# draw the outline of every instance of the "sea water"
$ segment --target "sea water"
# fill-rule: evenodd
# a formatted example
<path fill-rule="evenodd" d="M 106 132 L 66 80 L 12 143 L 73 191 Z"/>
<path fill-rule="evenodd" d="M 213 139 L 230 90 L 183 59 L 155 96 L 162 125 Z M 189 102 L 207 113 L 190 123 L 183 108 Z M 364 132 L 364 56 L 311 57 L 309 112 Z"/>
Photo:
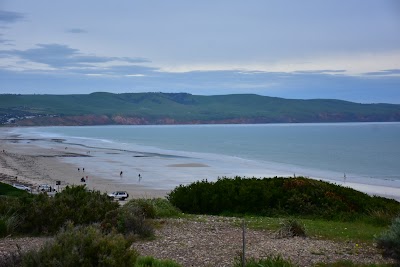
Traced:
<path fill-rule="evenodd" d="M 202 179 L 215 180 L 219 177 L 225 176 L 232 177 L 236 175 L 250 177 L 293 176 L 305 176 L 330 180 L 382 185 L 400 187 L 400 123 L 320 123 L 316 124 L 267 124 L 245 125 L 192 125 L 116 126 L 51 127 L 16 128 L 15 132 L 22 135 L 52 138 L 63 138 L 65 146 L 72 145 L 78 146 L 99 157 L 85 158 L 86 169 L 90 168 L 108 176 L 116 182 L 137 183 L 159 189 L 171 189 L 180 184 L 185 184 Z M 82 159 L 66 158 L 69 162 L 82 165 Z M 124 170 L 124 179 L 120 181 L 117 172 Z M 144 177 L 139 182 L 138 175 Z"/>

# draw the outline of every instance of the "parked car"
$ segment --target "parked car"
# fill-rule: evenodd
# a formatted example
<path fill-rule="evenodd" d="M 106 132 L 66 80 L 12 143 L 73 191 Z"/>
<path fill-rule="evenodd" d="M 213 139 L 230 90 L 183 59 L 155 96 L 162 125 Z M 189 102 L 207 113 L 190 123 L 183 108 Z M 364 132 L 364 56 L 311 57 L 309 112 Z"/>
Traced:
<path fill-rule="evenodd" d="M 42 184 L 38 186 L 37 190 L 40 192 L 50 192 L 55 191 L 55 189 L 49 185 L 47 184 Z"/>
<path fill-rule="evenodd" d="M 113 199 L 122 200 L 124 200 L 129 197 L 129 194 L 125 191 L 118 191 L 110 193 L 109 192 L 108 197 L 109 197 Z"/>
<path fill-rule="evenodd" d="M 31 192 L 31 188 L 27 186 L 20 184 L 13 184 L 12 186 L 18 189 L 23 190 L 30 192 Z"/>

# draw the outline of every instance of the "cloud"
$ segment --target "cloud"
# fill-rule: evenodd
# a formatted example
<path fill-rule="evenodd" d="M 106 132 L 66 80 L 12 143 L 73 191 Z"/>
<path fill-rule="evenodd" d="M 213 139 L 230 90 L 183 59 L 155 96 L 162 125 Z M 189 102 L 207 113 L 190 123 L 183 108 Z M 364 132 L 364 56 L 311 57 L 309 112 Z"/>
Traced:
<path fill-rule="evenodd" d="M 9 45 L 13 45 L 13 41 L 8 39 L 4 39 L 3 36 L 5 35 L 1 34 L 0 35 L 0 44 Z"/>
<path fill-rule="evenodd" d="M 369 72 L 364 74 L 364 75 L 371 76 L 400 76 L 400 69 L 386 69 L 388 70 L 384 70 L 373 72 Z"/>
<path fill-rule="evenodd" d="M 19 50 L 15 49 L 11 50 L 0 50 L 0 56 L 5 57 L 17 57 L 23 60 L 47 65 L 55 69 L 80 68 L 90 67 L 95 68 L 96 64 L 118 62 L 125 63 L 142 63 L 149 62 L 149 60 L 143 58 L 119 57 L 108 57 L 92 55 L 87 55 L 83 54 L 77 49 L 72 48 L 66 45 L 58 44 L 37 44 L 37 47 L 24 50 Z"/>
<path fill-rule="evenodd" d="M 72 28 L 65 31 L 68 33 L 78 34 L 87 33 L 87 31 L 83 29 L 77 28 Z"/>
<path fill-rule="evenodd" d="M 15 12 L 10 11 L 0 10 L 0 23 L 13 23 L 24 19 L 25 17 L 25 15 L 21 13 Z"/>
<path fill-rule="evenodd" d="M 301 74 L 339 74 L 344 73 L 347 71 L 345 70 L 330 70 L 326 69 L 328 70 L 309 70 L 295 71 L 292 73 Z"/>

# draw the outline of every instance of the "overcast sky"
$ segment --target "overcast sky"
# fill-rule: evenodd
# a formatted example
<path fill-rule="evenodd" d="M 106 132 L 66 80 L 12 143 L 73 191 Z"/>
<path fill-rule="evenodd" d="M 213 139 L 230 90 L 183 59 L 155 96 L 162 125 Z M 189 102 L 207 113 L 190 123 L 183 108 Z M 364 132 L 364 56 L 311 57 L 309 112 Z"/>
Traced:
<path fill-rule="evenodd" d="M 204 0 L 200 1 L 180 0 L 119 0 L 109 1 L 87 0 L 0 0 L 0 93 L 43 94 L 78 94 L 104 91 L 116 93 L 133 92 L 184 92 L 205 95 L 240 93 L 250 93 L 289 98 L 333 98 L 365 103 L 400 103 L 400 1 L 394 0 L 323 0 L 245 0 Z"/>

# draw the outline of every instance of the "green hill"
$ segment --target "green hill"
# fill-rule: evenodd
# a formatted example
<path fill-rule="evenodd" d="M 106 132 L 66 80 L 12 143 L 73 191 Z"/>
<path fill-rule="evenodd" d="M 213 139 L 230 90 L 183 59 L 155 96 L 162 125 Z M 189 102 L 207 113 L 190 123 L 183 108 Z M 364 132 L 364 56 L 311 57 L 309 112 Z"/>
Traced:
<path fill-rule="evenodd" d="M 18 125 L 79 125 L 124 124 L 190 124 L 213 123 L 264 123 L 319 122 L 358 122 L 381 121 L 400 121 L 400 105 L 388 104 L 361 104 L 338 100 L 321 99 L 305 100 L 286 99 L 249 94 L 203 96 L 184 93 L 125 93 L 121 94 L 103 93 L 94 93 L 78 95 L 27 95 L 5 94 L 0 95 L 0 124 L 14 123 Z"/>

